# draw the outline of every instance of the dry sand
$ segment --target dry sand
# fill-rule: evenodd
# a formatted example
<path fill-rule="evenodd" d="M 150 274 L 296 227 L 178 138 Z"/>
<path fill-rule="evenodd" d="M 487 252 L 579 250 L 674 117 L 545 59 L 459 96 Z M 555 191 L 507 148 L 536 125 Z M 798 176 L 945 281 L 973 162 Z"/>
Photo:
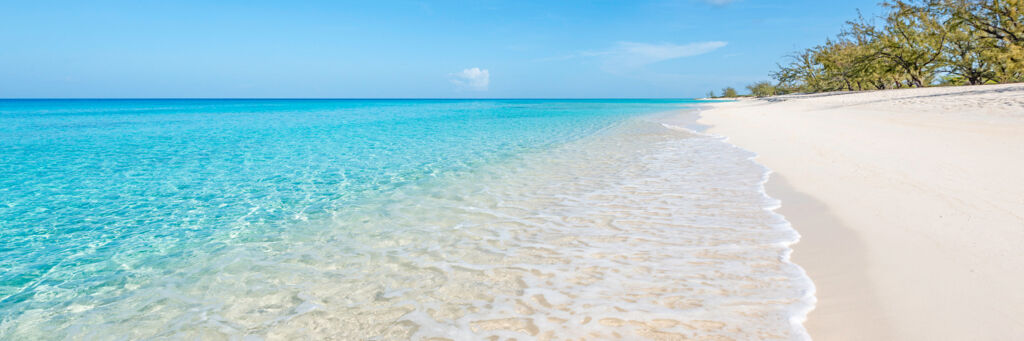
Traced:
<path fill-rule="evenodd" d="M 805 268 L 817 286 L 818 305 L 805 323 L 814 339 L 822 340 L 1024 340 L 1024 84 L 1003 85 L 893 90 L 872 92 L 785 96 L 769 99 L 714 104 L 702 113 L 701 123 L 710 125 L 709 133 L 727 136 L 730 142 L 760 154 L 757 160 L 775 172 L 767 186 L 769 194 L 782 200 L 782 212 L 804 237 L 795 247 L 794 261 Z"/>

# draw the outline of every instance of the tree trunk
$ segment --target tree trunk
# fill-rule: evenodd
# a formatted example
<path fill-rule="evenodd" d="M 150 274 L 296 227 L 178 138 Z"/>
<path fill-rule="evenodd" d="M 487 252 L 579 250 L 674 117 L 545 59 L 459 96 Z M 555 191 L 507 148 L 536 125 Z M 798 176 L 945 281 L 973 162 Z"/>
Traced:
<path fill-rule="evenodd" d="M 911 75 L 911 82 L 912 87 L 919 87 L 917 88 L 923 87 L 923 82 L 918 75 Z"/>
<path fill-rule="evenodd" d="M 972 73 L 967 77 L 970 85 L 978 85 L 982 84 L 981 77 L 982 76 L 976 73 Z"/>

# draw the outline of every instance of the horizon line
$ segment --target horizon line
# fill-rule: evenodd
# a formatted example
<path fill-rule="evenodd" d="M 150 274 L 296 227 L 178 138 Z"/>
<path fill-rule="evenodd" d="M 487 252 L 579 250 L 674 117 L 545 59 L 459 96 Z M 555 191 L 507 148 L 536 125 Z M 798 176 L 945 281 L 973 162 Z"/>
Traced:
<path fill-rule="evenodd" d="M 435 98 L 429 97 L 312 97 L 9 97 L 0 97 L 0 100 L 588 100 L 617 99 L 628 100 L 632 99 L 641 100 L 690 100 L 701 99 L 697 97 L 505 97 L 471 98 L 439 97 Z"/>

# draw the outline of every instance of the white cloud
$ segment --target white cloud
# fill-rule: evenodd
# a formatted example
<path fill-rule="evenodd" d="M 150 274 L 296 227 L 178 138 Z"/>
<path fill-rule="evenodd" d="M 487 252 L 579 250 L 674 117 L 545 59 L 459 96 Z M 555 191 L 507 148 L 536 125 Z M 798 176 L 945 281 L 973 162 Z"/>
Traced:
<path fill-rule="evenodd" d="M 556 57 L 537 59 L 538 62 L 554 62 L 578 59 L 592 59 L 597 61 L 603 71 L 617 75 L 643 79 L 649 79 L 680 76 L 652 70 L 646 66 L 661 62 L 710 53 L 728 45 L 725 41 L 709 41 L 684 44 L 660 43 L 619 42 L 608 49 L 584 51 Z"/>
<path fill-rule="evenodd" d="M 714 5 L 719 6 L 721 6 L 734 2 L 734 0 L 704 0 L 704 2 Z"/>
<path fill-rule="evenodd" d="M 631 42 L 619 42 L 613 47 L 605 50 L 593 51 L 587 51 L 567 56 L 549 59 L 547 60 L 565 60 L 584 57 L 597 58 L 602 62 L 601 67 L 604 71 L 615 74 L 632 74 L 650 64 L 681 58 L 705 54 L 726 46 L 727 42 L 715 41 L 683 44 L 662 43 L 658 44 Z"/>
<path fill-rule="evenodd" d="M 459 90 L 484 91 L 488 90 L 490 79 L 489 70 L 475 67 L 462 70 L 461 72 L 454 73 L 449 75 L 451 83 Z"/>
<path fill-rule="evenodd" d="M 684 44 L 673 44 L 669 43 L 655 44 L 632 42 L 620 42 L 613 48 L 596 54 L 606 56 L 606 60 L 612 67 L 632 69 L 659 62 L 686 57 L 699 55 L 711 52 L 727 45 L 727 42 L 716 41 Z"/>

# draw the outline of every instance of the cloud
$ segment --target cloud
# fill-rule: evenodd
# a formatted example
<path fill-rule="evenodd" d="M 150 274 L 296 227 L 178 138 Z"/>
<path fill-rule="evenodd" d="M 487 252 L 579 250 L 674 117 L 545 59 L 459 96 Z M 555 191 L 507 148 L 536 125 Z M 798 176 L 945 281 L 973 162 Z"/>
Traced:
<path fill-rule="evenodd" d="M 535 62 L 559 62 L 582 59 L 589 59 L 597 62 L 601 70 L 614 75 L 638 79 L 654 80 L 673 79 L 686 76 L 686 75 L 667 73 L 663 71 L 646 67 L 661 62 L 710 53 L 728 45 L 728 42 L 718 41 L 697 42 L 684 44 L 666 43 L 643 43 L 622 41 L 606 49 L 585 51 L 554 57 L 536 59 Z"/>
<path fill-rule="evenodd" d="M 651 64 L 669 60 L 705 54 L 727 46 L 728 42 L 716 41 L 682 44 L 663 43 L 657 44 L 633 42 L 619 42 L 609 49 L 592 51 L 585 51 L 556 57 L 546 58 L 535 60 L 540 62 L 551 61 L 562 61 L 580 58 L 593 58 L 603 60 L 605 68 L 618 69 L 635 69 Z"/>
<path fill-rule="evenodd" d="M 454 73 L 449 75 L 451 83 L 459 90 L 482 91 L 488 90 L 490 79 L 489 70 L 475 67 L 462 70 L 461 72 Z"/>
<path fill-rule="evenodd" d="M 620 42 L 611 49 L 594 54 L 605 56 L 607 65 L 613 67 L 631 69 L 639 68 L 647 65 L 664 61 L 704 54 L 714 51 L 727 45 L 727 42 L 716 41 L 685 44 L 673 44 L 669 43 L 655 44 L 632 42 Z"/>
<path fill-rule="evenodd" d="M 706 3 L 717 6 L 723 6 L 728 4 L 734 2 L 734 0 L 704 0 Z"/>

